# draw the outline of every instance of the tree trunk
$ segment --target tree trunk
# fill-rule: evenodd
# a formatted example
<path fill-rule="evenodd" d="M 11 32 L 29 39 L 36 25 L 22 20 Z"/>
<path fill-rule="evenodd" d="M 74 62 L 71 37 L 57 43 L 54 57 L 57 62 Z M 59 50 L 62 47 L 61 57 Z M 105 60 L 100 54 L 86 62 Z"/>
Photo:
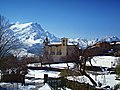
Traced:
<path fill-rule="evenodd" d="M 97 86 L 97 83 L 87 74 L 84 70 L 80 70 L 80 72 L 83 76 L 84 75 L 89 78 L 90 81 L 92 82 L 93 86 Z"/>

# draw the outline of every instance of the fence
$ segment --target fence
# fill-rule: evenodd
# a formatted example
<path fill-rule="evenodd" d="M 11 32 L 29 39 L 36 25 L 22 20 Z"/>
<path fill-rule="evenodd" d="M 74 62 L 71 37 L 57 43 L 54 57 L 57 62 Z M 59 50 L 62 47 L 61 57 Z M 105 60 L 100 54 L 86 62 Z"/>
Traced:
<path fill-rule="evenodd" d="M 67 80 L 66 78 L 66 87 L 71 88 L 73 90 L 103 90 L 101 89 L 97 89 L 89 84 L 87 83 L 88 84 L 84 83 L 80 83 L 77 81 Z"/>
<path fill-rule="evenodd" d="M 62 88 L 67 87 L 73 90 L 101 90 L 103 89 L 98 89 L 88 84 L 84 83 L 80 83 L 77 81 L 75 81 L 69 80 L 63 77 L 55 78 L 51 78 L 47 76 L 49 75 L 45 74 L 44 77 L 44 83 L 48 83 L 50 86 L 56 90 L 56 88 Z"/>
<path fill-rule="evenodd" d="M 12 82 L 15 83 L 13 82 L 18 83 L 22 83 L 22 85 L 25 85 L 25 75 L 17 74 L 3 74 L 1 77 L 0 83 L 1 82 Z"/>

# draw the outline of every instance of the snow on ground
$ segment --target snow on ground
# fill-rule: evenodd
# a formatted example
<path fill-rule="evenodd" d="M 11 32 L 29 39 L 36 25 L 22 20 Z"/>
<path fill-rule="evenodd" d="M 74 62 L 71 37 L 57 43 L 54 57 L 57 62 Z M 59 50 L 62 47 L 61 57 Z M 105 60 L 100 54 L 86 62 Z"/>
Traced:
<path fill-rule="evenodd" d="M 0 83 L 0 86 L 6 90 L 31 90 L 35 89 L 35 86 L 31 85 L 27 86 L 23 86 L 19 83 L 6 83 L 2 82 L 4 83 Z"/>
<path fill-rule="evenodd" d="M 100 74 L 102 75 L 96 75 L 98 76 L 94 75 L 90 74 L 90 75 L 96 82 L 98 85 L 98 82 L 102 83 L 102 87 L 104 87 L 108 85 L 111 87 L 115 87 L 113 86 L 119 83 L 120 83 L 120 81 L 116 80 L 114 79 L 116 79 L 116 75 L 114 74 L 110 74 L 112 75 L 103 72 L 103 73 Z M 118 59 L 117 57 L 107 56 L 97 56 L 93 58 L 92 61 L 93 66 L 107 67 L 112 68 L 110 67 L 115 67 L 116 63 L 117 58 Z M 44 76 L 44 74 L 48 74 L 49 77 L 59 77 L 60 72 L 47 71 L 41 70 L 35 70 L 37 71 L 30 70 L 29 74 L 33 74 L 36 78 L 43 78 Z M 71 77 L 73 76 L 67 78 L 70 80 L 73 80 L 78 81 L 82 83 L 90 83 L 88 84 L 93 85 L 89 79 L 85 76 Z M 52 64 L 49 66 L 56 68 L 66 68 L 68 67 L 66 63 L 62 63 L 64 64 Z M 72 63 L 67 64 L 71 67 L 69 68 L 73 68 L 74 66 L 74 64 Z M 88 65 L 90 65 L 88 61 L 87 64 Z M 44 66 L 48 66 L 50 65 L 46 65 Z"/>
<path fill-rule="evenodd" d="M 31 64 L 26 65 L 29 67 L 41 67 L 41 63 L 35 63 Z"/>
<path fill-rule="evenodd" d="M 45 85 L 39 88 L 38 90 L 53 90 L 52 87 L 50 87 L 46 82 Z M 64 89 L 66 90 L 70 90 L 72 89 L 66 88 Z M 62 88 L 58 90 L 64 90 Z"/>
<path fill-rule="evenodd" d="M 62 69 L 68 68 L 69 65 L 69 68 L 73 68 L 74 67 L 74 63 L 68 63 L 68 67 L 66 63 L 61 63 L 59 64 L 51 64 L 49 65 L 53 68 L 57 68 Z M 44 65 L 48 67 L 50 66 L 48 65 Z"/>
<path fill-rule="evenodd" d="M 39 90 L 55 90 L 48 84 L 46 82 L 43 86 L 38 89 Z M 70 89 L 66 87 L 65 90 L 70 90 L 72 89 Z M 60 88 L 57 90 L 63 90 L 65 89 Z"/>
<path fill-rule="evenodd" d="M 64 90 L 73 90 L 68 88 L 67 88 Z M 61 90 L 63 90 L 62 88 Z"/>
<path fill-rule="evenodd" d="M 50 90 L 54 90 L 46 83 L 42 86 L 38 88 L 34 85 L 23 86 L 19 83 L 0 83 L 0 85 L 1 87 L 0 90 L 3 88 L 2 90 Z M 72 90 L 68 88 L 67 88 L 65 90 Z M 63 90 L 62 88 L 58 90 Z"/>
<path fill-rule="evenodd" d="M 46 82 L 45 85 L 38 89 L 39 90 L 52 90 L 52 89 Z"/>
<path fill-rule="evenodd" d="M 35 88 L 35 86 L 34 85 L 24 86 L 19 85 L 19 89 L 17 90 L 34 90 Z"/>
<path fill-rule="evenodd" d="M 91 58 L 91 62 L 93 66 L 107 67 L 112 68 L 110 67 L 115 67 L 117 65 L 116 61 L 118 58 L 119 57 L 106 56 L 96 56 L 95 58 L 94 56 L 92 60 Z M 88 62 L 85 64 L 90 65 L 90 63 Z"/>
<path fill-rule="evenodd" d="M 48 77 L 55 77 L 53 78 L 57 77 L 55 78 L 59 77 L 60 72 L 55 71 L 51 71 L 39 70 L 30 70 L 29 68 L 28 72 L 29 71 L 27 75 L 25 76 L 28 77 L 34 77 L 34 78 L 30 80 L 26 79 L 25 80 L 26 83 L 35 83 L 35 86 L 37 86 L 37 83 L 40 84 L 42 83 L 43 85 L 44 80 L 43 81 L 44 75 L 44 74 L 48 74 Z M 52 90 L 51 87 L 47 84 L 45 84 L 45 86 L 44 84 L 41 88 L 40 85 L 38 85 L 40 88 L 37 90 Z M 26 90 L 24 88 L 28 88 L 26 87 L 22 87 L 23 89 L 20 90 Z M 66 88 L 66 90 L 70 90 L 72 89 Z M 62 90 L 64 89 L 59 89 Z M 28 90 L 30 90 L 29 88 Z M 55 66 L 56 66 L 56 65 L 55 64 Z"/>
<path fill-rule="evenodd" d="M 54 71 L 38 70 L 32 70 L 28 69 L 29 72 L 28 73 L 26 76 L 27 77 L 33 77 L 33 79 L 25 79 L 25 82 L 28 83 L 35 83 L 35 85 L 31 85 L 25 86 L 18 85 L 18 89 L 19 88 L 18 90 L 30 90 L 33 88 L 35 89 L 37 84 L 38 85 L 39 85 L 39 90 L 52 90 L 48 87 L 50 86 L 46 84 L 45 85 L 41 84 L 44 86 L 41 86 L 38 84 L 42 83 L 44 82 L 43 77 L 44 79 L 44 74 L 48 74 L 48 77 L 57 77 L 55 78 L 59 77 L 60 72 Z M 104 87 L 108 85 L 111 87 L 115 87 L 113 86 L 119 83 L 120 83 L 120 81 L 116 80 L 114 79 L 116 79 L 116 75 L 114 74 L 110 74 L 103 72 L 104 73 L 100 73 L 100 75 L 93 75 L 89 73 L 88 73 L 96 82 L 98 85 L 98 82 L 102 83 L 102 87 Z M 95 57 L 91 60 L 93 65 L 94 66 L 109 67 L 109 68 L 112 67 L 116 67 L 113 64 L 117 65 L 116 64 L 116 60 L 118 59 L 117 57 L 107 56 L 97 56 Z M 81 83 L 90 83 L 88 84 L 93 85 L 89 79 L 85 76 L 78 76 L 72 77 L 74 76 L 70 76 L 66 78 L 70 80 L 79 81 Z M 63 64 L 51 64 L 50 66 L 54 68 L 66 68 L 68 67 L 66 63 L 61 63 Z M 4 83 L 0 83 L 0 86 L 5 86 L 12 87 L 12 84 Z M 73 68 L 74 66 L 74 64 L 73 63 L 69 63 L 67 64 L 71 67 L 69 68 Z M 33 64 L 31 65 L 28 66 L 36 66 L 36 65 L 37 64 Z M 72 90 L 67 88 L 66 88 L 66 90 Z M 16 84 L 14 87 L 15 88 L 17 88 Z M 88 61 L 87 64 L 88 65 L 90 65 Z M 44 66 L 48 66 L 50 65 L 46 65 Z M 38 66 L 39 66 L 41 65 L 37 65 Z"/>
<path fill-rule="evenodd" d="M 96 75 L 98 76 L 90 74 L 91 78 L 98 84 L 98 82 L 102 83 L 102 87 L 109 86 L 113 88 L 114 86 L 115 85 L 119 83 L 120 83 L 120 81 L 118 80 L 114 80 L 116 79 L 116 75 L 115 74 L 109 75 L 111 74 L 105 75 Z M 89 79 L 90 78 L 85 77 L 87 76 L 82 76 L 74 77 L 70 76 L 66 78 L 69 80 L 78 81 L 78 82 L 83 83 L 90 83 L 88 84 L 93 85 Z"/>
<path fill-rule="evenodd" d="M 55 78 L 59 77 L 60 72 L 54 71 L 38 70 L 30 70 L 29 68 L 28 72 L 29 71 L 27 75 L 25 76 L 28 77 L 33 77 L 31 79 L 27 79 L 26 77 L 25 82 L 29 84 L 34 84 L 35 87 L 41 87 L 44 83 L 44 74 L 48 74 L 48 77 L 55 77 L 53 78 L 57 77 Z M 39 89 L 42 90 L 50 90 L 48 89 Z"/>
<path fill-rule="evenodd" d="M 48 77 L 55 77 L 53 78 L 57 77 L 55 78 L 59 77 L 60 72 L 55 71 L 51 71 L 39 70 L 30 70 L 29 68 L 28 73 L 26 76 L 29 77 L 42 78 L 44 78 L 44 74 L 48 74 Z"/>
<path fill-rule="evenodd" d="M 113 86 L 119 83 L 120 83 L 120 81 L 118 80 L 114 80 L 116 79 L 116 75 L 114 74 L 110 74 L 112 75 L 98 75 L 97 78 L 98 80 L 96 81 L 100 81 L 103 85 L 103 87 L 107 85 L 111 86 L 109 87 L 115 87 Z M 90 75 L 93 77 L 95 76 Z"/>
<path fill-rule="evenodd" d="M 69 68 L 73 68 L 74 67 L 74 63 L 68 63 L 68 65 L 67 67 L 67 63 L 62 63 L 58 64 L 50 64 L 50 67 L 55 68 L 63 69 L 68 68 L 69 65 Z M 28 64 L 29 67 L 41 67 L 41 64 L 39 63 L 35 63 L 31 64 Z M 47 65 L 42 65 L 42 67 L 49 67 L 49 64 L 45 64 Z"/>
<path fill-rule="evenodd" d="M 96 75 L 90 74 L 90 71 L 88 71 L 90 76 L 96 81 L 97 84 L 98 82 L 102 83 L 102 87 L 104 87 L 108 85 L 108 86 L 113 87 L 115 87 L 113 86 L 119 83 L 120 83 L 120 81 L 119 80 L 115 80 L 116 78 L 116 74 L 107 74 L 109 73 L 105 71 L 103 72 L 96 72 L 94 73 L 98 73 L 101 75 Z M 117 64 L 116 60 L 117 62 L 118 58 L 119 57 L 106 56 L 98 56 L 94 57 L 92 60 L 91 58 L 91 62 L 93 66 L 108 67 L 108 68 L 115 67 Z M 75 78 L 71 77 L 68 77 L 68 79 L 72 80 L 76 80 L 83 83 L 83 82 L 86 83 L 90 83 L 88 84 L 93 85 L 89 79 L 85 76 L 81 76 L 77 77 L 73 77 Z M 90 65 L 90 63 L 88 62 L 85 64 Z"/>

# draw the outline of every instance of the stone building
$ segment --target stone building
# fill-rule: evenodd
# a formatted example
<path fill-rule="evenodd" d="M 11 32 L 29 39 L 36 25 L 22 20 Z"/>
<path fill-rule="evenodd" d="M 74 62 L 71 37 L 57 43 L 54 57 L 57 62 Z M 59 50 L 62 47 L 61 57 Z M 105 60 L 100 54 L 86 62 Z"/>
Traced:
<path fill-rule="evenodd" d="M 67 38 L 63 38 L 62 37 L 61 42 L 58 42 L 50 43 L 47 37 L 45 41 L 44 39 L 43 46 L 44 46 L 43 51 L 43 61 L 41 62 L 46 63 L 52 63 L 67 62 L 71 62 L 79 59 L 79 44 L 77 43 L 72 43 L 68 42 L 68 39 Z"/>

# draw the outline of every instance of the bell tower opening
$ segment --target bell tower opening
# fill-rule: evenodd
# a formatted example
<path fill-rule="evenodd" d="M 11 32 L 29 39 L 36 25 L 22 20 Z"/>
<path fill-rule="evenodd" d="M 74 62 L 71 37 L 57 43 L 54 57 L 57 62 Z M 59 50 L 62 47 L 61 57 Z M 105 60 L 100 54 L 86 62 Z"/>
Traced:
<path fill-rule="evenodd" d="M 62 46 L 67 46 L 68 40 L 67 38 L 62 38 Z"/>

